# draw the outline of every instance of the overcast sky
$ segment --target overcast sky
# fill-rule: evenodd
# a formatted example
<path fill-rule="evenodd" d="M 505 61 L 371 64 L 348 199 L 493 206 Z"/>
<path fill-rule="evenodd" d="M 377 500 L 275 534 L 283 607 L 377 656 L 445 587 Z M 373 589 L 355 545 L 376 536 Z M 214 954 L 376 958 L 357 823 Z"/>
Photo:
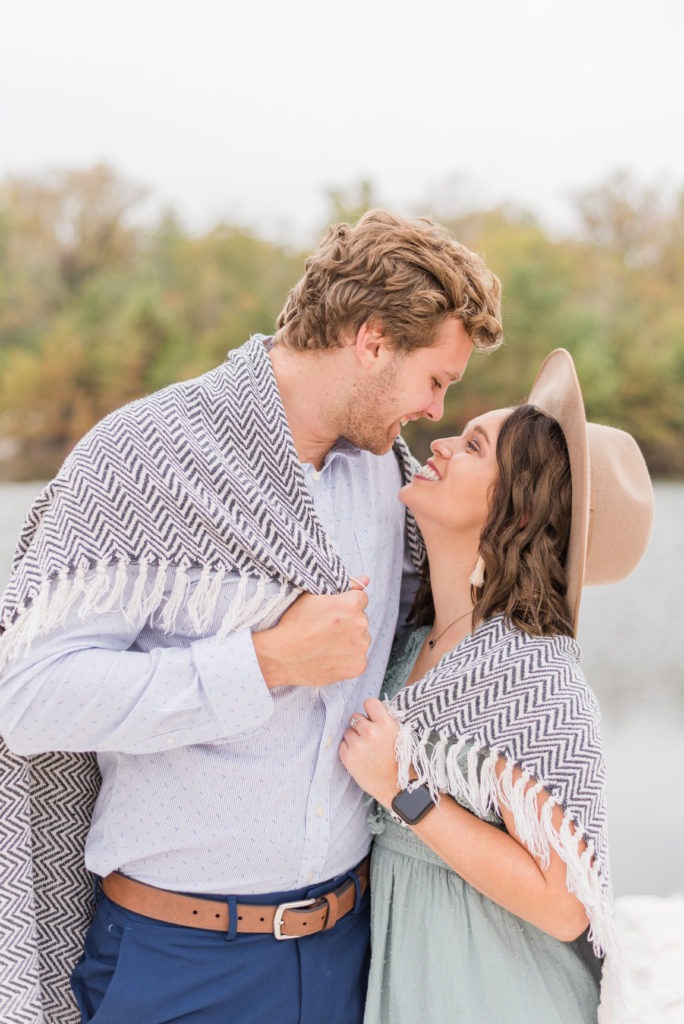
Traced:
<path fill-rule="evenodd" d="M 568 193 L 600 182 L 617 169 L 628 169 L 643 183 L 669 189 L 684 187 L 684 3 L 680 0 L 467 0 L 392 0 L 253 2 L 249 0 L 5 0 L 0 18 L 0 175 L 38 173 L 56 167 L 84 167 L 104 159 L 133 181 L 148 186 L 159 205 L 173 205 L 188 226 L 202 229 L 224 216 L 272 232 L 296 234 L 319 227 L 327 209 L 324 190 L 371 178 L 382 203 L 408 213 L 453 180 L 461 183 L 456 194 L 465 205 L 486 205 L 506 199 L 533 209 L 550 224 L 569 224 Z"/>

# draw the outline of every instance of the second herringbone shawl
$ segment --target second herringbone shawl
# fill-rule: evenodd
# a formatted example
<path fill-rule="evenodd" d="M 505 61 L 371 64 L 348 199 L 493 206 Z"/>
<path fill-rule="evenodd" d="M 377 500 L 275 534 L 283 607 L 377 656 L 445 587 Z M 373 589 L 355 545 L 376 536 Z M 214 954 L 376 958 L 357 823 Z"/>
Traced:
<path fill-rule="evenodd" d="M 510 625 L 501 614 L 485 622 L 440 660 L 423 678 L 397 692 L 390 706 L 402 723 L 397 742 L 400 786 L 407 786 L 411 765 L 433 793 L 444 790 L 457 799 L 461 796 L 483 817 L 491 808 L 500 815 L 502 804 L 512 811 L 518 836 L 535 856 L 547 863 L 552 847 L 567 864 L 567 886 L 584 905 L 590 924 L 589 936 L 596 954 L 604 959 L 599 1024 L 621 1024 L 621 998 L 607 846 L 604 763 L 598 704 L 580 668 L 581 652 L 575 640 L 566 636 L 532 636 Z M 563 821 L 559 831 L 552 825 L 551 812 L 555 803 L 563 809 Z M 550 795 L 539 814 L 535 796 L 543 790 Z M 461 771 L 459 754 L 467 746 L 469 771 Z M 478 758 L 487 755 L 478 770 Z"/>

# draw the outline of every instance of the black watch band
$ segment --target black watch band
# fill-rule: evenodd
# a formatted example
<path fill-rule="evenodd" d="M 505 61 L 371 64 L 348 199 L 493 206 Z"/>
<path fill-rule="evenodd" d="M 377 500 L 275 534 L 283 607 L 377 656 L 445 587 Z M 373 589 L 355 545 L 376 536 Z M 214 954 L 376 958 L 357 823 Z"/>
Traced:
<path fill-rule="evenodd" d="M 427 786 L 423 784 L 419 785 L 410 785 L 406 788 L 399 791 L 394 798 L 391 805 L 392 809 L 406 824 L 414 825 L 421 821 L 436 805 Z"/>

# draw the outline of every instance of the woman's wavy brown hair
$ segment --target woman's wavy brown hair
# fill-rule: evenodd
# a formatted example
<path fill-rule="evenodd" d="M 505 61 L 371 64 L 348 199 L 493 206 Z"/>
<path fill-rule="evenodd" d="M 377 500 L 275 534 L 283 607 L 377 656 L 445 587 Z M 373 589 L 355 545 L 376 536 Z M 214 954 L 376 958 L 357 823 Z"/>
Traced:
<path fill-rule="evenodd" d="M 329 228 L 317 251 L 306 261 L 304 277 L 294 286 L 277 321 L 277 342 L 296 350 L 333 348 L 342 344 L 345 331 L 355 334 L 365 322 L 377 320 L 396 349 L 405 352 L 432 344 L 437 330 L 449 316 L 460 320 L 476 349 L 491 350 L 502 344 L 501 285 L 479 256 L 457 242 L 446 229 L 423 217 L 411 221 L 382 210 L 370 210 L 354 225 L 339 223 Z"/>
<path fill-rule="evenodd" d="M 572 623 L 565 604 L 567 584 L 564 566 L 567 553 L 571 519 L 571 480 L 568 450 L 562 430 L 556 420 L 528 403 L 514 409 L 501 425 L 496 448 L 498 476 L 491 489 L 488 518 L 480 537 L 479 552 L 485 564 L 484 585 L 471 591 L 474 603 L 473 626 L 494 615 L 503 614 L 515 626 L 532 635 L 573 634 Z M 420 625 L 433 622 L 434 609 L 426 562 L 423 582 L 415 601 L 410 618 Z"/>

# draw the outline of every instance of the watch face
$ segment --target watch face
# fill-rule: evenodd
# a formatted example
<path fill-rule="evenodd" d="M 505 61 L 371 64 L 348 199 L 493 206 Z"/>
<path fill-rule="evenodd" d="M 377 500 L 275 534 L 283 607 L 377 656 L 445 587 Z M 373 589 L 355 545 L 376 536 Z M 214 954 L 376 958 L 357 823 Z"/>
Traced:
<path fill-rule="evenodd" d="M 406 789 L 399 792 L 392 802 L 392 807 L 403 820 L 410 824 L 415 824 L 421 820 L 435 804 L 426 786 L 422 785 L 411 790 Z"/>

